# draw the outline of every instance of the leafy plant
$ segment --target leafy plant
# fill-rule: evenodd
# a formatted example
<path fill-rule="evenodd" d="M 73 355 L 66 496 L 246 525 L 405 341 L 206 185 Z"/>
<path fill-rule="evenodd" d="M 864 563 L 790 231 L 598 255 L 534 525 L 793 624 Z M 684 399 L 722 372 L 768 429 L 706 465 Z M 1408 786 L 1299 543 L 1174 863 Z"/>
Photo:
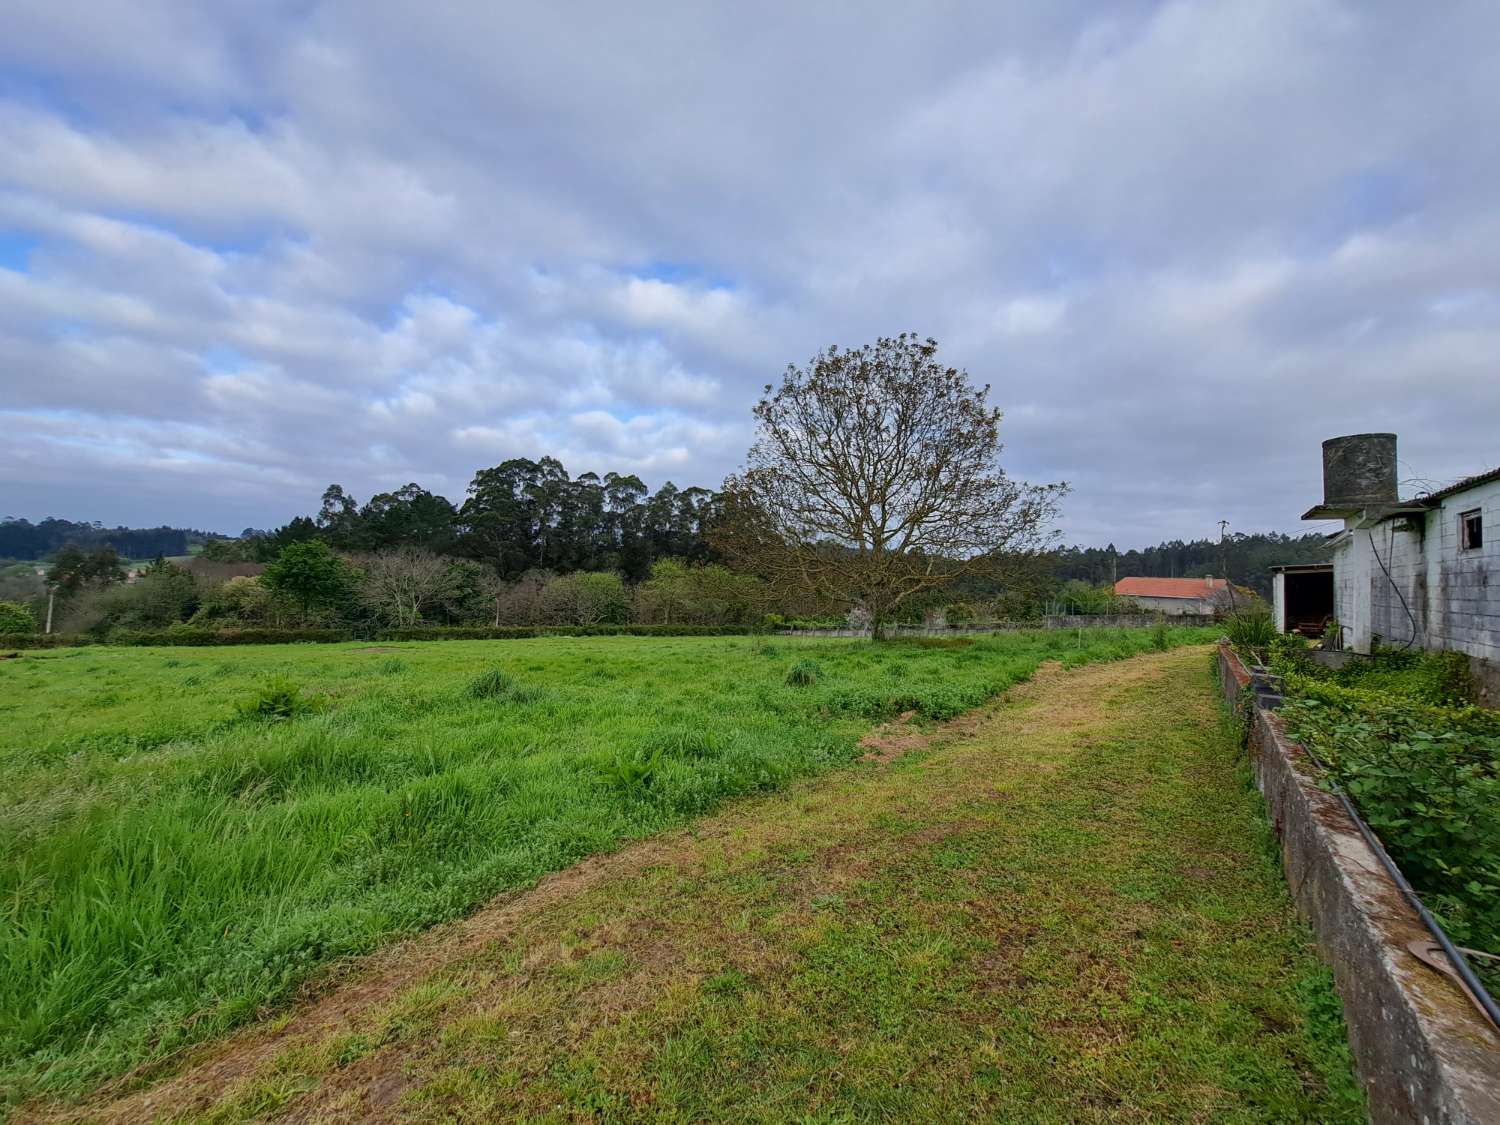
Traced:
<path fill-rule="evenodd" d="M 1293 675 L 1287 681 L 1293 695 L 1282 709 L 1290 731 L 1323 761 L 1418 891 L 1457 941 L 1500 954 L 1500 715 L 1474 707 L 1441 707 L 1389 693 Z"/>
<path fill-rule="evenodd" d="M 1158 651 L 1166 651 L 1170 646 L 1170 637 L 1167 625 L 1159 621 L 1152 627 L 1151 634 L 1152 647 Z"/>
<path fill-rule="evenodd" d="M 603 776 L 615 787 L 627 791 L 649 787 L 657 773 L 664 753 L 660 747 L 647 750 L 617 751 L 613 758 L 603 763 L 600 768 Z"/>
<path fill-rule="evenodd" d="M 287 720 L 315 709 L 318 701 L 302 694 L 300 686 L 293 681 L 284 677 L 276 677 L 267 681 L 252 695 L 236 704 L 236 710 L 241 719 L 258 720 Z"/>
<path fill-rule="evenodd" d="M 28 634 L 36 631 L 36 622 L 28 606 L 17 602 L 0 601 L 0 634 Z"/>
<path fill-rule="evenodd" d="M 1252 605 L 1227 615 L 1224 624 L 1225 631 L 1232 645 L 1238 650 L 1250 656 L 1258 662 L 1264 658 L 1265 652 L 1277 635 L 1273 619 L 1269 611 L 1262 606 Z"/>
<path fill-rule="evenodd" d="M 785 680 L 787 685 L 797 687 L 811 686 L 817 682 L 822 674 L 818 663 L 810 659 L 803 659 L 794 664 L 789 670 Z"/>

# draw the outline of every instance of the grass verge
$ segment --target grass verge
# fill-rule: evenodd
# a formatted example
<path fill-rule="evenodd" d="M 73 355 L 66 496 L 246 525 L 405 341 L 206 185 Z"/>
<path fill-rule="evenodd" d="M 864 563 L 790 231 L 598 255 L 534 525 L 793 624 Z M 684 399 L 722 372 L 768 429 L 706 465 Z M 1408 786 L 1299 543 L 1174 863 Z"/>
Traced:
<path fill-rule="evenodd" d="M 792 786 L 564 874 L 444 935 L 414 943 L 280 1026 L 249 1031 L 163 1083 L 84 1108 L 89 1118 L 415 1120 L 1076 1121 L 1362 1121 L 1336 996 L 1290 906 L 1260 803 L 1202 672 L 1202 650 L 1040 676 L 980 718 L 954 726 L 925 750 Z"/>
<path fill-rule="evenodd" d="M 728 800 L 851 762 L 871 721 L 910 711 L 930 721 L 956 715 L 1029 676 L 1043 659 L 1080 663 L 1131 655 L 1157 643 L 1147 630 L 1012 633 L 953 648 L 811 640 L 618 638 L 191 649 L 80 649 L 32 653 L 0 664 L 0 953 L 0 1087 L 12 1101 L 39 1092 L 77 1092 L 103 1077 L 218 1034 L 281 1003 L 324 964 L 467 913 L 495 894 L 696 816 Z M 816 676 L 791 677 L 790 670 L 815 659 Z M 1192 630 L 1174 630 L 1169 644 L 1199 639 Z"/>

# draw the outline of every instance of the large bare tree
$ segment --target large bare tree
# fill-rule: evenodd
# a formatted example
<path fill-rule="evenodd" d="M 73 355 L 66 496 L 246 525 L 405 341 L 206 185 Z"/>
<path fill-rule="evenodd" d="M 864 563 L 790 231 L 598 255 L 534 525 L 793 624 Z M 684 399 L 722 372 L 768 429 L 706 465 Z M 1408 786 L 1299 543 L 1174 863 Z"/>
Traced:
<path fill-rule="evenodd" d="M 833 347 L 813 357 L 805 368 L 790 365 L 778 389 L 769 384 L 754 410 L 759 426 L 744 469 L 727 480 L 715 544 L 732 559 L 783 589 L 807 591 L 833 602 L 862 607 L 871 617 L 872 636 L 879 637 L 882 623 L 911 596 L 973 573 L 998 571 L 1045 548 L 1065 484 L 1031 485 L 1011 480 L 999 466 L 1001 412 L 986 405 L 989 387 L 974 388 L 966 373 L 938 362 L 936 341 L 904 334 L 849 351 Z"/>
<path fill-rule="evenodd" d="M 422 611 L 451 594 L 455 587 L 455 577 L 448 560 L 419 547 L 403 546 L 383 551 L 362 561 L 363 575 L 360 596 L 366 604 L 398 627 L 413 626 L 422 621 Z"/>

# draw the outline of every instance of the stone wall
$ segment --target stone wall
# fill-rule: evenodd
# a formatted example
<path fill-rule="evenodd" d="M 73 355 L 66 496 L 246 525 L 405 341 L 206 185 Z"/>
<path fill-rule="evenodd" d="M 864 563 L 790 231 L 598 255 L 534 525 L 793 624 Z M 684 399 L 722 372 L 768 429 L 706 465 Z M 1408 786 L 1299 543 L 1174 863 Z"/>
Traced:
<path fill-rule="evenodd" d="M 1173 626 L 1206 626 L 1214 624 L 1216 619 L 1213 615 L 1180 615 L 1167 619 L 1151 614 L 1101 614 L 1097 615 L 1049 615 L 1037 620 L 995 623 L 969 626 L 948 626 L 889 624 L 884 627 L 887 637 L 934 637 L 980 635 L 1029 629 L 1129 628 L 1144 628 L 1163 623 Z M 863 637 L 869 635 L 869 628 L 782 630 L 783 635 L 842 637 Z"/>

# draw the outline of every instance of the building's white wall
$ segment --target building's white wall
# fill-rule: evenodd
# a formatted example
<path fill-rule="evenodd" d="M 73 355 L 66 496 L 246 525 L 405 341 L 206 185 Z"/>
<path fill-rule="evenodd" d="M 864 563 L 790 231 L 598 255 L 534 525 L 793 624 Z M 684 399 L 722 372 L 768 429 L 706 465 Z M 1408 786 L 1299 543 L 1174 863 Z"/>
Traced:
<path fill-rule="evenodd" d="M 1138 603 L 1143 610 L 1168 616 L 1211 614 L 1215 612 L 1215 605 L 1212 599 L 1168 598 L 1131 595 L 1132 600 Z"/>
<path fill-rule="evenodd" d="M 1426 584 L 1430 597 L 1428 628 L 1429 646 L 1456 650 L 1487 659 L 1500 659 L 1500 481 L 1493 481 L 1444 500 L 1442 508 L 1428 515 Z M 1484 544 L 1477 551 L 1460 551 L 1459 514 L 1477 508 L 1483 511 Z"/>
<path fill-rule="evenodd" d="M 1285 574 L 1281 572 L 1275 572 L 1272 576 L 1273 602 L 1273 618 L 1277 632 L 1283 633 L 1287 631 L 1286 619 Z"/>
<path fill-rule="evenodd" d="M 1368 653 L 1376 636 L 1386 645 L 1411 642 L 1423 648 L 1455 650 L 1490 659 L 1500 658 L 1500 480 L 1448 498 L 1422 518 L 1420 531 L 1397 519 L 1368 529 L 1349 527 L 1333 551 L 1335 574 L 1335 615 L 1344 628 L 1344 646 Z M 1484 544 L 1478 551 L 1460 551 L 1459 514 L 1477 508 L 1483 510 Z"/>

